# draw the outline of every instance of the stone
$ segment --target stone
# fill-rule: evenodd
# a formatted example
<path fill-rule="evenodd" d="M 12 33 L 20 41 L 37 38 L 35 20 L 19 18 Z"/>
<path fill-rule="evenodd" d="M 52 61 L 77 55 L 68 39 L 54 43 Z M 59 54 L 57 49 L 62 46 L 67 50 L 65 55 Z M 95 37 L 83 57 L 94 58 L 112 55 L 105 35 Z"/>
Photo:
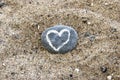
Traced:
<path fill-rule="evenodd" d="M 42 44 L 44 47 L 45 48 L 51 53 L 66 53 L 72 50 L 76 47 L 78 38 L 78 35 L 76 31 L 71 27 L 63 25 L 56 25 L 54 26 L 49 28 L 44 31 L 41 36 L 41 40 Z"/>
<path fill-rule="evenodd" d="M 0 3 L 0 8 L 4 6 L 5 4 L 5 2 L 4 4 L 1 0 Z"/>
<path fill-rule="evenodd" d="M 107 72 L 107 67 L 100 67 L 100 68 L 103 73 Z"/>

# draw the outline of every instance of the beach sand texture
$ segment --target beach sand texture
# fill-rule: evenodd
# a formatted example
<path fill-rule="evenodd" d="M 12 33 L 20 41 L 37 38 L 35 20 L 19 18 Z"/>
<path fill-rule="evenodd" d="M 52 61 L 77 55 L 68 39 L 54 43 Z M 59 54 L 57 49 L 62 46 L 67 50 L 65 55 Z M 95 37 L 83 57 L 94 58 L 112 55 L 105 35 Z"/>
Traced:
<path fill-rule="evenodd" d="M 120 0 L 0 0 L 0 80 L 120 80 Z M 48 28 L 58 24 L 66 25 L 71 26 L 78 32 L 78 43 L 75 49 L 65 54 L 52 54 L 47 51 L 41 44 L 41 35 L 44 30 Z"/>

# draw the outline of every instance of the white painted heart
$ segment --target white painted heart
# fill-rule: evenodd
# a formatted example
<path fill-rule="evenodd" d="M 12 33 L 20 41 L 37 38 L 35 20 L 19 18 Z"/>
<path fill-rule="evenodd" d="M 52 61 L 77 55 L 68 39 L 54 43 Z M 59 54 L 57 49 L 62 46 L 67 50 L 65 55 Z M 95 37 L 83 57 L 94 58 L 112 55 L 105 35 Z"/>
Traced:
<path fill-rule="evenodd" d="M 55 30 L 49 30 L 46 35 L 46 39 L 48 43 L 55 51 L 59 51 L 63 46 L 69 42 L 70 36 L 70 31 L 67 29 L 63 29 L 59 32 Z M 54 45 L 53 47 L 53 45 L 51 41 L 50 42 L 49 34 L 53 33 L 58 35 L 60 38 L 64 32 L 67 32 L 68 34 L 68 36 L 67 40 L 60 45 L 59 46 L 57 49 Z"/>

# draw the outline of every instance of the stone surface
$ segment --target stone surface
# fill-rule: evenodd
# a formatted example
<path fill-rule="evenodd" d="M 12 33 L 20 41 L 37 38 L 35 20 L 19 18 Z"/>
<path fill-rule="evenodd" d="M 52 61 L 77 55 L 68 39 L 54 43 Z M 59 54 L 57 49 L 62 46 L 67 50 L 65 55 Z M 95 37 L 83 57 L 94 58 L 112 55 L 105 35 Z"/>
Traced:
<path fill-rule="evenodd" d="M 41 37 L 41 41 L 43 45 L 49 52 L 54 53 L 65 53 L 72 50 L 74 47 L 75 49 L 76 43 L 77 45 L 78 36 L 77 32 L 71 27 L 63 25 L 57 25 L 53 27 L 51 27 L 47 29 L 43 32 Z"/>

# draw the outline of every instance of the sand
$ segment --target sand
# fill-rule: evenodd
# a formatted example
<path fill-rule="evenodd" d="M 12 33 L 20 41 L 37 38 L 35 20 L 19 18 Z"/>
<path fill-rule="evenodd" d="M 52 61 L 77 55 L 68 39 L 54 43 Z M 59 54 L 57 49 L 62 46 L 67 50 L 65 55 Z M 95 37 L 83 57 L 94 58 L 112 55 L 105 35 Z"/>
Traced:
<path fill-rule="evenodd" d="M 0 0 L 0 80 L 120 80 L 120 0 Z M 75 49 L 65 54 L 52 54 L 47 51 L 41 44 L 41 34 L 45 29 L 58 24 L 66 25 L 71 26 L 77 31 L 79 36 L 78 43 Z"/>

